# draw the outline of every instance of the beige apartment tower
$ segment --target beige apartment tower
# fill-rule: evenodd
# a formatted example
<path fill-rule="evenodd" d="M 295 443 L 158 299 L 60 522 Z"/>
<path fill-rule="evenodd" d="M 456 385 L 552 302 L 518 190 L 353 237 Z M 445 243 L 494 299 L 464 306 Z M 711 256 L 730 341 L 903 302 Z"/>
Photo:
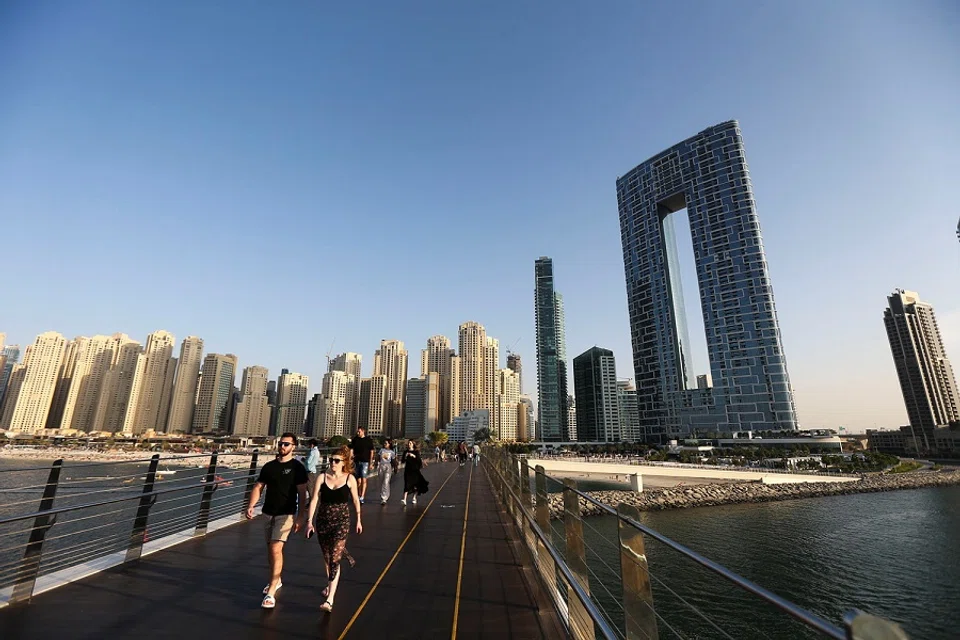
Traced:
<path fill-rule="evenodd" d="M 34 434 L 38 433 L 45 427 L 64 356 L 67 340 L 58 332 L 44 332 L 37 337 L 24 361 L 25 367 L 16 397 L 16 402 L 11 414 L 8 430 L 21 433 Z"/>
<path fill-rule="evenodd" d="M 104 377 L 104 381 L 99 396 L 91 430 L 113 433 L 122 431 L 126 416 L 130 407 L 130 397 L 141 352 L 141 345 L 122 332 L 111 335 L 112 345 L 111 350 L 111 364 Z"/>
<path fill-rule="evenodd" d="M 362 362 L 361 353 L 347 352 L 340 354 L 330 361 L 328 371 L 339 371 L 354 376 L 352 406 L 347 406 L 344 425 L 345 434 L 354 434 L 359 423 L 360 393 Z M 315 418 L 315 422 L 319 425 L 319 418 Z"/>
<path fill-rule="evenodd" d="M 141 434 L 149 431 L 164 432 L 169 411 L 177 360 L 172 356 L 175 345 L 175 337 L 168 332 L 161 330 L 148 335 L 145 347 L 140 359 L 134 379 L 134 387 L 131 393 L 131 405 L 136 408 L 132 414 L 133 420 L 126 420 L 124 427 L 124 433 Z"/>
<path fill-rule="evenodd" d="M 461 325 L 459 331 L 460 383 L 460 412 L 473 411 L 481 409 L 487 410 L 489 415 L 489 427 L 492 433 L 497 433 L 496 415 L 497 411 L 497 390 L 499 362 L 499 341 L 486 335 L 484 326 L 472 321 Z"/>
<path fill-rule="evenodd" d="M 199 378 L 203 357 L 203 340 L 196 336 L 189 336 L 182 341 L 177 367 L 176 376 L 173 388 L 169 415 L 166 429 L 167 433 L 191 433 L 199 382 Z"/>
<path fill-rule="evenodd" d="M 100 397 L 114 358 L 114 350 L 117 345 L 112 336 L 98 335 L 84 341 L 84 345 L 73 354 L 74 361 L 70 387 L 59 427 L 63 429 L 73 429 L 87 432 L 96 430 L 95 417 Z"/>
<path fill-rule="evenodd" d="M 210 353 L 204 358 L 193 422 L 193 433 L 205 433 L 229 431 L 230 425 L 226 423 L 228 404 L 232 396 L 238 360 L 234 354 L 222 354 Z"/>
<path fill-rule="evenodd" d="M 352 437 L 355 433 L 358 411 L 357 403 L 360 397 L 360 387 L 358 379 L 355 375 L 338 370 L 326 372 L 323 378 L 322 385 L 321 398 L 314 411 L 320 413 L 317 419 L 318 431 L 314 434 L 324 438 L 330 438 L 336 436 Z"/>
<path fill-rule="evenodd" d="M 408 353 L 405 349 L 403 341 L 395 340 L 382 340 L 380 348 L 375 352 L 374 369 L 373 376 L 386 376 L 386 410 L 384 428 L 384 435 L 392 438 L 403 437 L 404 431 L 404 406 L 406 391 L 408 364 Z"/>
<path fill-rule="evenodd" d="M 493 433 L 500 439 L 507 441 L 519 440 L 518 409 L 520 405 L 520 387 L 519 376 L 513 369 L 505 368 L 498 371 L 497 417 L 498 431 Z"/>
<path fill-rule="evenodd" d="M 64 357 L 60 368 L 52 402 L 48 415 L 46 427 L 52 429 L 69 428 L 69 420 L 64 427 L 63 419 L 71 389 L 74 372 L 78 360 L 83 354 L 89 339 L 83 336 L 78 336 L 72 340 L 68 340 L 65 348 Z"/>
<path fill-rule="evenodd" d="M 286 372 L 280 376 L 277 392 L 278 402 L 276 409 L 278 413 L 278 434 L 289 432 L 299 435 L 304 435 L 305 415 L 308 402 L 308 395 L 309 377 L 299 373 Z"/>
<path fill-rule="evenodd" d="M 261 366 L 250 366 L 243 369 L 240 401 L 236 408 L 236 416 L 233 428 L 233 435 L 256 436 L 264 437 L 269 435 L 270 409 L 266 393 L 269 377 L 268 369 Z"/>
<path fill-rule="evenodd" d="M 386 375 L 375 375 L 370 378 L 360 380 L 360 403 L 358 425 L 366 429 L 367 435 L 374 436 L 385 436 L 385 425 L 387 405 L 386 401 L 388 381 Z"/>
<path fill-rule="evenodd" d="M 328 367 L 328 371 L 341 371 L 355 376 L 358 381 L 361 377 L 362 361 L 362 354 L 351 352 L 346 352 L 338 355 L 334 358 L 330 360 Z"/>
<path fill-rule="evenodd" d="M 459 365 L 460 361 L 448 338 L 442 335 L 435 335 L 428 339 L 427 348 L 421 351 L 421 377 L 435 372 L 438 377 L 438 412 L 437 421 L 440 426 L 444 426 L 450 423 L 454 417 L 460 413 L 459 408 Z"/>

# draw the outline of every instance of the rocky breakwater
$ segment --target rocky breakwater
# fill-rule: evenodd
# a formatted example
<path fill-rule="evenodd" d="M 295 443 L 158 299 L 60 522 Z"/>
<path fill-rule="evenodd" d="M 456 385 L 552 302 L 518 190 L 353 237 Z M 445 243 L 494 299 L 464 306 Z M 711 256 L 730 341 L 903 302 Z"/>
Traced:
<path fill-rule="evenodd" d="M 643 511 L 712 506 L 745 503 L 753 503 L 852 494 L 912 489 L 936 486 L 960 485 L 960 471 L 919 471 L 908 473 L 869 474 L 856 482 L 838 483 L 832 482 L 785 484 L 762 484 L 758 482 L 727 484 L 713 484 L 691 485 L 648 490 L 641 492 L 619 490 L 587 492 L 595 499 L 614 508 L 621 503 L 632 505 Z M 551 518 L 563 517 L 563 495 L 558 493 L 549 496 Z M 604 510 L 580 497 L 581 512 L 583 516 L 601 515 Z"/>

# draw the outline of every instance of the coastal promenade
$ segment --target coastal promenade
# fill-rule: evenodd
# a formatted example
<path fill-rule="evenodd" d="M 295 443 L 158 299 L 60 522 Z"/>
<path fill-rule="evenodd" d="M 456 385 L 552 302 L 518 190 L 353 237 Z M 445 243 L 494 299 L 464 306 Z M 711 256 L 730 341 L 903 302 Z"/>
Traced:
<path fill-rule="evenodd" d="M 274 611 L 260 609 L 261 590 L 266 581 L 267 567 L 261 521 L 239 523 L 38 595 L 29 602 L 0 608 L 0 638 L 47 638 L 94 639 L 112 637 L 368 638 L 384 635 L 393 638 L 557 638 L 567 636 L 533 574 L 523 565 L 484 469 L 447 463 L 429 465 L 423 472 L 432 485 L 417 505 L 400 506 L 401 478 L 394 478 L 392 503 L 382 507 L 379 502 L 379 480 L 372 479 L 363 508 L 363 535 L 350 534 L 348 548 L 358 564 L 351 568 L 346 561 L 333 613 L 319 611 L 324 583 L 322 559 L 317 543 L 298 534 L 287 544 L 283 582 Z"/>

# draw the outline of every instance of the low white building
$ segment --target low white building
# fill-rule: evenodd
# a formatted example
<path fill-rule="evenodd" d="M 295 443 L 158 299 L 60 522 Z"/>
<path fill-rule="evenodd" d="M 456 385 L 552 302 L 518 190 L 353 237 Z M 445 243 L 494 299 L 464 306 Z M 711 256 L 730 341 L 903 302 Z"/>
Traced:
<path fill-rule="evenodd" d="M 450 442 L 458 442 L 472 439 L 475 432 L 480 429 L 489 428 L 489 411 L 486 409 L 478 409 L 463 412 L 460 416 L 457 416 L 447 428 L 448 437 Z"/>

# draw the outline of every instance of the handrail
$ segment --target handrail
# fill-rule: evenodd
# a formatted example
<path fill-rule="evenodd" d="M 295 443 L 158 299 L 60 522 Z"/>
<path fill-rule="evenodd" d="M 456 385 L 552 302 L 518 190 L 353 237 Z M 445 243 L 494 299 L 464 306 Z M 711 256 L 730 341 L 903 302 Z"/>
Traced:
<path fill-rule="evenodd" d="M 809 626 L 837 640 L 846 640 L 847 636 L 843 629 L 816 615 L 801 608 L 782 597 L 735 573 L 706 557 L 638 522 L 632 518 L 621 515 L 614 509 L 578 489 L 570 487 L 570 490 L 591 503 L 660 542 L 743 589 L 757 596 Z M 546 476 L 555 482 L 559 482 L 555 477 Z"/>
<path fill-rule="evenodd" d="M 572 588 L 597 627 L 606 639 L 616 640 L 620 638 L 603 616 L 599 609 L 583 588 L 568 566 L 564 559 L 555 548 L 549 539 L 536 522 L 534 517 L 513 490 L 509 482 L 494 465 L 485 465 L 485 469 L 493 468 L 500 478 L 505 490 L 509 491 L 511 495 L 519 506 L 529 526 L 546 549 L 569 586 Z"/>

